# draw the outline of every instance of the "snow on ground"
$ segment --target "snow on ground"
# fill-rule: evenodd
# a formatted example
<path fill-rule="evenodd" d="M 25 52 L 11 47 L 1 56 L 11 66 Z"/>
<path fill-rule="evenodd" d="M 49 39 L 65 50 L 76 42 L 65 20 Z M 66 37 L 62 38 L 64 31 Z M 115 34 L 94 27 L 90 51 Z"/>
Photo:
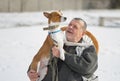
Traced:
<path fill-rule="evenodd" d="M 27 13 L 0 13 L 0 81 L 29 81 L 29 80 L 26 73 L 29 65 L 31 62 L 33 57 L 37 52 L 43 43 L 47 35 L 47 31 L 43 31 L 42 28 L 47 25 L 47 20 L 42 14 L 42 12 L 35 12 L 29 13 L 25 12 Z M 114 12 L 112 11 L 107 11 L 101 10 L 103 11 L 99 11 L 95 10 L 97 11 L 64 11 L 64 15 L 68 17 L 67 23 L 66 21 L 63 25 L 67 25 L 71 18 L 76 17 L 81 17 L 86 20 L 89 25 L 88 26 L 88 30 L 92 32 L 96 37 L 98 39 L 100 48 L 98 58 L 99 56 L 99 64 L 98 69 L 95 74 L 99 76 L 99 81 L 119 81 L 120 79 L 120 69 L 119 71 L 120 66 L 119 62 L 120 52 L 119 53 L 120 45 L 120 39 L 119 34 L 120 36 L 120 30 L 119 26 L 115 27 L 111 27 L 110 25 L 112 22 L 108 24 L 110 26 L 108 27 L 101 27 L 97 26 L 98 21 L 98 17 L 101 15 L 100 13 L 104 12 L 104 15 L 106 15 L 111 12 Z M 116 10 L 116 14 L 110 14 L 114 16 L 120 13 L 119 9 L 117 12 Z M 91 26 L 91 23 L 95 25 L 96 26 Z M 90 16 L 87 15 L 91 15 L 92 18 L 90 18 Z M 120 17 L 119 14 L 118 17 Z"/>

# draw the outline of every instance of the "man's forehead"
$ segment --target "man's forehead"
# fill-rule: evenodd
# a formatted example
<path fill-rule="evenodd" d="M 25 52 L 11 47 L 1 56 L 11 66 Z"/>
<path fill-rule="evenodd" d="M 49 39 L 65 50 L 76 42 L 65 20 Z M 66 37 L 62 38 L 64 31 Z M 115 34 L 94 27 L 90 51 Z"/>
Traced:
<path fill-rule="evenodd" d="M 81 28 L 82 27 L 84 26 L 84 22 L 79 20 L 74 20 L 74 19 L 69 23 L 75 25 L 76 25 L 76 26 Z"/>
<path fill-rule="evenodd" d="M 81 26 L 84 26 L 84 22 L 80 20 L 77 20 L 73 19 L 72 21 Z"/>

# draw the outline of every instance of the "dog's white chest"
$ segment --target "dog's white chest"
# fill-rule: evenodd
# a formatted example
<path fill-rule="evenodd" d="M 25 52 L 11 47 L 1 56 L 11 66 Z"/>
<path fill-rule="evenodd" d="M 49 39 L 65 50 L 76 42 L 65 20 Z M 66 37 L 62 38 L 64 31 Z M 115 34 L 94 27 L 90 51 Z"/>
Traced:
<path fill-rule="evenodd" d="M 65 38 L 64 40 L 65 37 L 64 34 L 61 30 L 57 30 L 52 32 L 51 31 L 50 35 L 52 39 L 53 40 L 55 45 L 58 45 L 58 47 L 60 51 L 60 59 L 64 60 L 65 59 L 63 47 Z"/>
<path fill-rule="evenodd" d="M 60 30 L 56 30 L 58 31 L 51 32 L 50 35 L 55 44 L 58 43 L 59 43 L 64 40 L 64 35 L 62 31 Z"/>

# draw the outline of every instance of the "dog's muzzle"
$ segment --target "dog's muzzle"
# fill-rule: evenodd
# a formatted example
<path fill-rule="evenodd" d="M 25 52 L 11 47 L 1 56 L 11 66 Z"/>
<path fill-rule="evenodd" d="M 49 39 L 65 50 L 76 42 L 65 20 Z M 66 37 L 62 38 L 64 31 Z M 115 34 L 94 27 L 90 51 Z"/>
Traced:
<path fill-rule="evenodd" d="M 61 17 L 61 22 L 63 22 L 67 20 L 67 17 Z"/>

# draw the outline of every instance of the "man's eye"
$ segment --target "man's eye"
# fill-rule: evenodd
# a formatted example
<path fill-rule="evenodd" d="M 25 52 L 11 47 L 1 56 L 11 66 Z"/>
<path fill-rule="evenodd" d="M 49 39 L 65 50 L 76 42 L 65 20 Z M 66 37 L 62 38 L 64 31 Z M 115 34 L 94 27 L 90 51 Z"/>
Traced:
<path fill-rule="evenodd" d="M 73 26 L 74 29 L 77 29 L 77 26 Z"/>
<path fill-rule="evenodd" d="M 71 24 L 67 25 L 70 26 L 71 26 Z"/>

